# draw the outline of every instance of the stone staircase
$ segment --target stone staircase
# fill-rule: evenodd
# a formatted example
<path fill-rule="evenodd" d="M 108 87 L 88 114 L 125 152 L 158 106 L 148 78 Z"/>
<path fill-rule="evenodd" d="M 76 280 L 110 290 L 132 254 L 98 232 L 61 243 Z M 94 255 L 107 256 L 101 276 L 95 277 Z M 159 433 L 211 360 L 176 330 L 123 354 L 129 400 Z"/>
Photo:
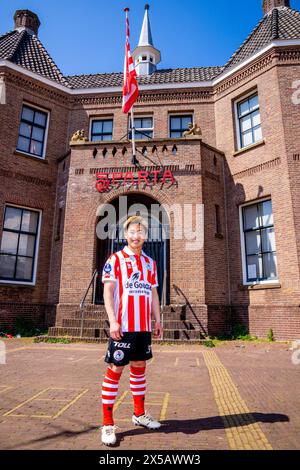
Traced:
<path fill-rule="evenodd" d="M 76 342 L 80 341 L 87 342 L 107 342 L 109 335 L 109 324 L 104 306 L 87 304 L 84 308 L 83 333 L 81 338 L 80 336 L 82 311 L 78 308 L 71 311 L 64 317 L 60 318 L 56 326 L 48 328 L 48 336 L 41 336 L 37 337 L 36 341 L 40 342 L 44 340 L 51 339 L 67 338 L 72 342 Z M 205 334 L 200 322 L 194 313 L 193 310 L 184 305 L 171 305 L 163 308 L 162 314 L 163 328 L 163 338 L 159 340 L 152 340 L 156 342 L 200 342 L 205 340 Z M 152 320 L 152 328 L 154 328 L 154 320 Z"/>

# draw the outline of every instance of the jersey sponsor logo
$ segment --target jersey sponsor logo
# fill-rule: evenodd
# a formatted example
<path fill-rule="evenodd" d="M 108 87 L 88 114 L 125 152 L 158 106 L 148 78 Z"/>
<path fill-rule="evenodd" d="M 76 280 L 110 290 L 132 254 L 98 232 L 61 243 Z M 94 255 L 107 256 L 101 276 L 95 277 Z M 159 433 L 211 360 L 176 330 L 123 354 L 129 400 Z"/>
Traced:
<path fill-rule="evenodd" d="M 139 282 L 140 274 L 142 273 L 138 272 L 133 272 L 129 280 L 125 283 L 125 288 L 128 289 L 132 290 L 137 289 L 143 289 L 150 292 L 152 287 L 150 283 L 142 281 Z"/>
<path fill-rule="evenodd" d="M 151 292 L 152 286 L 150 283 L 146 282 L 137 282 L 139 281 L 133 282 L 127 281 L 125 284 L 125 288 L 128 289 L 133 290 L 134 292 L 135 288 L 137 290 L 143 290 Z"/>
<path fill-rule="evenodd" d="M 121 348 L 130 349 L 131 345 L 130 343 L 124 343 L 122 342 L 120 343 L 116 341 L 114 343 L 115 347 L 119 346 L 117 347 Z"/>
<path fill-rule="evenodd" d="M 110 263 L 106 263 L 103 269 L 105 273 L 110 273 L 112 269 L 112 267 Z"/>
<path fill-rule="evenodd" d="M 124 352 L 120 350 L 116 350 L 113 355 L 114 359 L 117 361 L 121 361 L 124 357 Z"/>

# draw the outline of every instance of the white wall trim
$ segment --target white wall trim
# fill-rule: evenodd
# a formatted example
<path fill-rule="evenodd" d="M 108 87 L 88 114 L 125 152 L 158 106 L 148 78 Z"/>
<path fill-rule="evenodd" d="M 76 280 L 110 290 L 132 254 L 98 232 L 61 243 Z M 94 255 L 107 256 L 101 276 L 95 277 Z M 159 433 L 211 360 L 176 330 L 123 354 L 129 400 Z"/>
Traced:
<path fill-rule="evenodd" d="M 275 47 L 287 46 L 294 45 L 299 45 L 300 47 L 300 39 L 295 39 L 291 40 L 276 40 L 271 43 L 265 47 L 261 49 L 239 64 L 227 72 L 223 72 L 220 76 L 216 77 L 213 81 L 213 85 L 217 85 L 220 82 L 236 72 L 252 61 L 256 59 L 272 48 Z"/>
<path fill-rule="evenodd" d="M 199 88 L 210 87 L 216 85 L 236 72 L 246 65 L 253 61 L 273 47 L 292 46 L 300 46 L 300 39 L 294 39 L 290 40 L 276 40 L 271 43 L 228 71 L 223 73 L 215 79 L 207 81 L 192 82 L 163 84 L 139 85 L 139 89 L 142 91 L 152 90 L 167 89 Z M 71 89 L 66 86 L 62 85 L 40 75 L 32 72 L 5 59 L 0 60 L 0 67 L 5 66 L 39 81 L 47 85 L 71 95 L 92 94 L 97 94 L 122 92 L 122 87 L 98 87 L 87 89 L 83 88 L 75 89 Z"/>

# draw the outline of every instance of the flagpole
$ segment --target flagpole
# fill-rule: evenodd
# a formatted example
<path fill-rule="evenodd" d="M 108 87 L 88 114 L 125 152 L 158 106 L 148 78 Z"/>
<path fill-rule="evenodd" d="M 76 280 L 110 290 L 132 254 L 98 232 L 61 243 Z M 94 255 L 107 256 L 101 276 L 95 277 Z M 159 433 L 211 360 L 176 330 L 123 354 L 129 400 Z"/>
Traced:
<path fill-rule="evenodd" d="M 129 38 L 129 26 L 128 15 L 129 9 L 127 6 L 124 10 L 126 17 L 126 43 L 125 50 L 124 73 L 124 87 L 129 75 L 126 74 L 133 74 L 133 78 L 135 79 L 136 74 L 130 53 Z M 132 162 L 136 167 L 139 163 L 136 157 L 135 134 L 134 118 L 133 109 L 133 103 L 131 103 L 131 109 L 130 107 L 131 115 L 131 133 L 132 155 Z M 123 100 L 124 98 L 124 88 L 123 89 Z M 123 112 L 127 112 L 123 108 Z M 130 112 L 128 108 L 127 113 Z M 135 80 L 136 88 L 137 84 Z"/>
<path fill-rule="evenodd" d="M 135 166 L 136 165 L 139 163 L 136 158 L 136 154 L 135 139 L 135 129 L 134 120 L 133 105 L 131 108 L 131 121 L 132 139 L 132 162 Z"/>

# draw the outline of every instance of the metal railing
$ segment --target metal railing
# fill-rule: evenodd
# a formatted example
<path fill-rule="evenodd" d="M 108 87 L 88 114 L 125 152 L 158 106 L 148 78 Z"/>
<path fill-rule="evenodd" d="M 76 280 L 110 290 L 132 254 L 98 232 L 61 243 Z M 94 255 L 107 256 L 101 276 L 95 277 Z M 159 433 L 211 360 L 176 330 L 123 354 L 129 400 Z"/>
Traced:
<path fill-rule="evenodd" d="M 166 304 L 166 280 L 167 272 L 168 271 L 164 270 L 163 279 L 163 283 L 161 299 L 160 307 L 161 309 L 161 319 L 162 333 L 161 338 L 163 341 L 164 331 L 164 315 L 163 310 Z"/>
<path fill-rule="evenodd" d="M 88 294 L 91 287 L 92 285 L 92 301 L 94 305 L 95 303 L 96 289 L 96 282 L 98 274 L 98 270 L 96 268 L 93 273 L 92 277 L 83 297 L 80 303 L 81 317 L 80 336 L 81 339 L 83 334 L 84 313 L 85 302 Z"/>

